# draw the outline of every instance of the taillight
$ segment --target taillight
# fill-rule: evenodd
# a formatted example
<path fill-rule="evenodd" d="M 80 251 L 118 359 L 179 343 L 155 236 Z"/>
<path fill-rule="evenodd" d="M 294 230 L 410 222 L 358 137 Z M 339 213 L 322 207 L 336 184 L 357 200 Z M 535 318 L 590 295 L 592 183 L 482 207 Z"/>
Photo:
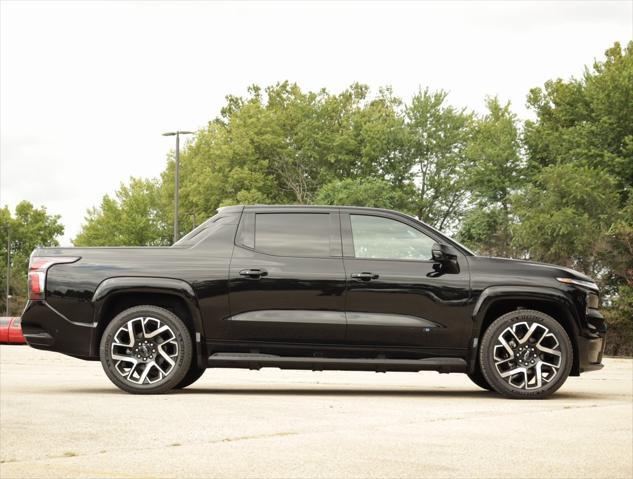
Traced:
<path fill-rule="evenodd" d="M 40 300 L 44 299 L 45 291 L 46 272 L 48 268 L 55 264 L 66 263 L 71 263 L 77 261 L 80 257 L 32 257 L 29 266 L 28 278 L 29 300 Z"/>

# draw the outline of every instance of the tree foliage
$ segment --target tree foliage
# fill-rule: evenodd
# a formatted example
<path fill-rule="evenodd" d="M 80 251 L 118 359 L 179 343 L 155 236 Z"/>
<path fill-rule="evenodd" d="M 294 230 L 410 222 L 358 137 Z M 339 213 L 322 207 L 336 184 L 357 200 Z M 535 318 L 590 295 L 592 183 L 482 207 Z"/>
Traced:
<path fill-rule="evenodd" d="M 604 311 L 610 326 L 609 339 L 612 345 L 610 350 L 615 354 L 621 353 L 631 355 L 633 351 L 633 196 L 629 193 L 627 203 L 618 215 L 615 221 L 600 242 L 602 258 L 607 270 L 604 280 L 605 290 L 610 297 L 611 307 Z"/>
<path fill-rule="evenodd" d="M 316 204 L 328 205 L 339 205 L 372 207 L 393 209 L 409 213 L 413 213 L 413 206 L 411 200 L 411 194 L 405 190 L 396 187 L 387 181 L 377 178 L 364 180 L 352 179 L 336 180 L 327 184 L 319 191 L 315 201 Z"/>
<path fill-rule="evenodd" d="M 525 122 L 525 142 L 532 167 L 536 172 L 540 167 L 561 163 L 574 163 L 604 171 L 615 177 L 623 202 L 626 188 L 633 184 L 633 41 L 624 48 L 618 43 L 606 51 L 604 62 L 596 61 L 591 68 L 586 68 L 583 77 L 566 81 L 559 79 L 546 82 L 543 88 L 533 88 L 528 95 L 528 105 L 536 114 L 537 120 Z"/>
<path fill-rule="evenodd" d="M 596 240 L 608 231 L 617 213 L 618 194 L 614 179 L 605 171 L 570 163 L 544 167 L 535 177 L 534 182 L 514 198 L 514 209 L 519 221 L 514 226 L 514 243 L 527 256 L 541 261 L 568 266 L 594 276 L 601 271 L 602 265 L 599 259 L 599 244 Z"/>
<path fill-rule="evenodd" d="M 525 181 L 524 161 L 520 154 L 519 127 L 516 115 L 511 112 L 509 103 L 502 105 L 495 96 L 487 99 L 487 114 L 476 120 L 471 142 L 467 148 L 468 165 L 467 186 L 471 192 L 470 201 L 472 206 L 463 219 L 458 235 L 460 239 L 482 253 L 500 256 L 511 256 L 517 254 L 512 247 L 511 227 L 513 220 L 511 208 L 513 194 L 521 189 Z"/>
<path fill-rule="evenodd" d="M 131 178 L 128 184 L 121 184 L 113 199 L 108 195 L 104 196 L 99 207 L 89 209 L 81 232 L 74 240 L 75 246 L 113 246 L 136 245 L 166 245 L 171 243 L 171 232 L 170 225 L 166 222 L 164 213 L 166 209 L 160 193 L 160 185 L 155 181 Z"/>
<path fill-rule="evenodd" d="M 377 204 L 375 198 L 358 196 L 382 184 L 388 191 L 389 203 L 417 215 L 436 227 L 448 227 L 456 224 L 465 207 L 464 175 L 467 165 L 466 146 L 471 133 L 473 115 L 447 104 L 445 92 L 419 91 L 407 105 L 387 87 L 372 95 L 366 85 L 354 84 L 339 94 L 333 94 L 324 89 L 317 92 L 304 92 L 295 84 L 285 82 L 265 88 L 251 86 L 246 97 L 229 96 L 220 116 L 209 123 L 184 150 L 181 156 L 181 202 L 183 215 L 210 216 L 218 206 L 243 203 L 293 203 L 302 204 L 337 201 L 347 197 L 356 204 Z M 171 158 L 162 177 L 162 190 L 166 202 L 173 194 L 174 167 Z M 334 192 L 336 185 L 355 188 L 353 192 Z"/>
<path fill-rule="evenodd" d="M 595 277 L 606 289 L 606 303 L 614 306 L 606 310 L 607 316 L 616 327 L 610 332 L 607 344 L 614 351 L 632 353 L 633 312 L 630 283 L 623 271 L 630 269 L 633 256 L 629 244 L 633 211 L 629 204 L 633 183 L 633 41 L 624 48 L 618 43 L 606 51 L 604 60 L 594 62 L 579 79 L 547 81 L 544 86 L 530 91 L 527 102 L 536 115 L 535 121 L 526 121 L 524 139 L 532 182 L 527 188 L 525 197 L 517 196 L 518 223 L 516 227 L 517 243 L 530 257 L 570 265 Z"/>
<path fill-rule="evenodd" d="M 416 193 L 415 203 L 417 216 L 440 229 L 450 228 L 458 221 L 464 208 L 467 166 L 466 150 L 471 132 L 472 115 L 463 110 L 446 105 L 447 92 L 442 91 L 432 92 L 427 89 L 418 93 L 406 109 L 408 132 L 407 159 L 412 172 Z"/>
<path fill-rule="evenodd" d="M 9 281 L 11 299 L 10 304 L 10 315 L 19 315 L 23 308 L 26 300 L 26 277 L 30 255 L 33 250 L 38 247 L 58 246 L 58 237 L 64 233 L 64 227 L 60 224 L 58 215 L 49 215 L 44 207 L 36 208 L 29 202 L 23 201 L 18 203 L 13 214 L 6 206 L 0 210 L 0 276 L 3 290 L 0 296 L 0 315 L 5 314 L 6 304 L 6 298 L 5 294 L 6 282 Z M 7 235 L 9 235 L 10 259 L 11 275 L 7 276 Z"/>

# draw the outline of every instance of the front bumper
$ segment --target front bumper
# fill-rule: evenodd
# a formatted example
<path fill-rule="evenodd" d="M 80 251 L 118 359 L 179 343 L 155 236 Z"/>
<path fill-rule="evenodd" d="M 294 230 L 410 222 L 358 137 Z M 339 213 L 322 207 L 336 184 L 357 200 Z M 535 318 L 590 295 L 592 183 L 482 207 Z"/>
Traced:
<path fill-rule="evenodd" d="M 580 373 L 598 370 L 603 368 L 602 359 L 605 346 L 605 341 L 604 337 L 594 338 L 589 338 L 579 337 L 578 339 L 579 359 Z"/>
<path fill-rule="evenodd" d="M 44 301 L 28 301 L 22 316 L 22 331 L 27 344 L 34 348 L 59 352 L 69 355 L 86 359 L 95 359 L 95 352 L 91 351 L 92 340 L 95 329 L 93 324 L 76 323 L 71 321 L 51 307 Z"/>
<path fill-rule="evenodd" d="M 589 310 L 586 317 L 589 329 L 585 334 L 581 334 L 578 338 L 578 343 L 579 365 L 580 373 L 598 370 L 603 368 L 602 360 L 606 343 L 605 338 L 607 327 L 603 316 L 596 310 Z"/>

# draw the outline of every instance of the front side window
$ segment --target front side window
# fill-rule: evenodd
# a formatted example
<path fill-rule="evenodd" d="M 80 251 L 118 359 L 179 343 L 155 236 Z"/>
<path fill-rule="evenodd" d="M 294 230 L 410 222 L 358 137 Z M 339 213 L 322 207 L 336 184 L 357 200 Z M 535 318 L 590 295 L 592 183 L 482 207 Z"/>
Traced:
<path fill-rule="evenodd" d="M 318 257 L 325 257 L 330 256 L 330 215 L 326 213 L 256 213 L 255 218 L 255 250 L 264 253 L 282 256 Z"/>
<path fill-rule="evenodd" d="M 435 241 L 419 231 L 399 221 L 383 217 L 364 215 L 350 215 L 355 258 L 428 261 L 432 259 L 432 247 Z"/>

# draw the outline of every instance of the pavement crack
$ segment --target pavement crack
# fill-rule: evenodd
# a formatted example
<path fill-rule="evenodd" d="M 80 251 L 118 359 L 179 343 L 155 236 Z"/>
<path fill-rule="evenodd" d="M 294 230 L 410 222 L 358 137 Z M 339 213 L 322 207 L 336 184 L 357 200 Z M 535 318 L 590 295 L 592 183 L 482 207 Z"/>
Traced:
<path fill-rule="evenodd" d="M 266 438 L 274 437 L 289 436 L 296 435 L 300 433 L 294 432 L 279 432 L 279 433 L 256 435 L 243 436 L 224 438 L 220 440 L 209 441 L 205 444 L 210 444 L 224 442 L 232 442 L 246 440 L 250 440 Z"/>
<path fill-rule="evenodd" d="M 149 449 L 162 449 L 168 447 L 180 447 L 190 445 L 196 445 L 213 444 L 235 442 L 249 440 L 254 440 L 278 437 L 291 436 L 300 434 L 299 432 L 285 431 L 280 432 L 270 433 L 264 434 L 228 437 L 193 443 L 183 443 L 175 442 L 151 448 L 146 447 L 140 448 L 126 448 L 125 451 L 146 451 Z M 118 448 L 114 448 L 107 450 L 101 450 L 94 452 L 79 453 L 72 451 L 67 451 L 61 454 L 48 455 L 41 457 L 24 460 L 9 459 L 0 461 L 0 463 L 12 462 L 21 463 L 30 463 L 44 461 L 52 459 L 65 459 L 87 457 L 117 452 Z"/>

